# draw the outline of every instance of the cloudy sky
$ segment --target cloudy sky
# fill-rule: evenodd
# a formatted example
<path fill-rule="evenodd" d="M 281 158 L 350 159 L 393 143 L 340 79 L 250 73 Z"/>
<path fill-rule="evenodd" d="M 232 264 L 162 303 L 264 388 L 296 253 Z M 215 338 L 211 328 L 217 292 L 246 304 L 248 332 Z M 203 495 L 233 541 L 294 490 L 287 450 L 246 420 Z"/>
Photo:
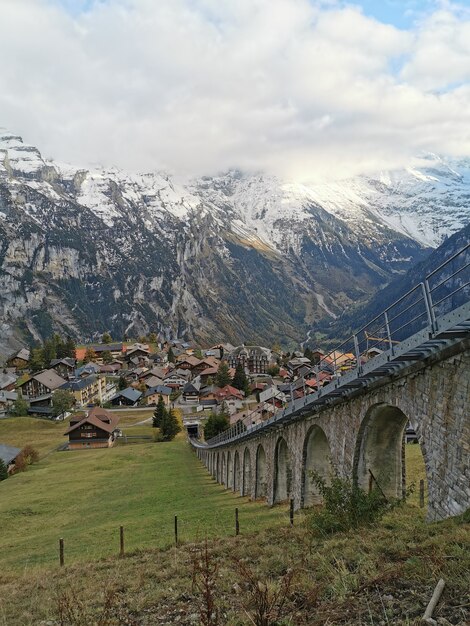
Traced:
<path fill-rule="evenodd" d="M 0 0 L 0 124 L 41 148 L 44 156 L 83 165 L 100 163 L 135 170 L 165 169 L 185 175 L 211 174 L 231 167 L 272 172 L 297 180 L 325 179 L 401 165 L 427 150 L 452 155 L 470 155 L 470 3 L 432 0 L 368 0 L 346 2 L 331 0 Z"/>

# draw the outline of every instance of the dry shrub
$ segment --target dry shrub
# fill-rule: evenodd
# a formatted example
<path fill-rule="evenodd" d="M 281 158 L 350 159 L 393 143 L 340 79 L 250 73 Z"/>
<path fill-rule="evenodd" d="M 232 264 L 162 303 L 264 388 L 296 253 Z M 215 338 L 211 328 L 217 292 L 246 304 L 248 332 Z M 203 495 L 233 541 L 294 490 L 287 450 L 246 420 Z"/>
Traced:
<path fill-rule="evenodd" d="M 37 450 L 32 446 L 28 444 L 21 450 L 20 454 L 16 457 L 15 464 L 14 472 L 22 472 L 26 470 L 27 466 L 38 461 L 39 459 L 39 454 Z"/>
<path fill-rule="evenodd" d="M 218 573 L 218 564 L 208 549 L 208 543 L 206 537 L 204 548 L 195 553 L 192 557 L 192 567 L 193 571 L 192 580 L 192 587 L 193 593 L 197 591 L 197 603 L 200 620 L 203 626 L 216 626 L 220 623 L 219 618 L 219 611 L 216 602 L 216 580 Z"/>
<path fill-rule="evenodd" d="M 104 592 L 103 604 L 99 609 L 89 608 L 95 605 L 96 598 L 91 605 L 87 606 L 82 597 L 78 596 L 75 590 L 65 591 L 60 594 L 57 599 L 57 614 L 59 626 L 89 626 L 93 624 L 95 626 L 119 626 L 122 624 L 129 626 L 137 626 L 137 621 L 124 612 L 119 595 L 114 589 L 109 589 Z"/>

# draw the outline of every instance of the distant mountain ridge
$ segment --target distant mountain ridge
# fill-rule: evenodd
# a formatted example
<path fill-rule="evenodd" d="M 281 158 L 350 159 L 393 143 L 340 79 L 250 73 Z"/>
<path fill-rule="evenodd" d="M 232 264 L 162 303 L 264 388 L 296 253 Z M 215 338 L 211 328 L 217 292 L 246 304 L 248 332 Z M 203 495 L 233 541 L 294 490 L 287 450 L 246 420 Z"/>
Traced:
<path fill-rule="evenodd" d="M 24 144 L 21 137 L 0 129 L 0 351 L 7 351 L 21 343 L 41 338 L 55 330 L 81 338 L 109 329 L 118 338 L 125 333 L 136 336 L 152 330 L 167 336 L 184 336 L 198 342 L 227 341 L 294 345 L 304 338 L 308 328 L 323 316 L 338 316 L 350 305 L 365 298 L 427 256 L 431 247 L 469 222 L 470 162 L 453 163 L 434 157 L 423 171 L 398 172 L 324 185 L 298 185 L 265 175 L 249 175 L 234 171 L 184 183 L 164 173 L 130 174 L 114 168 L 85 169 L 44 160 L 38 148 Z"/>

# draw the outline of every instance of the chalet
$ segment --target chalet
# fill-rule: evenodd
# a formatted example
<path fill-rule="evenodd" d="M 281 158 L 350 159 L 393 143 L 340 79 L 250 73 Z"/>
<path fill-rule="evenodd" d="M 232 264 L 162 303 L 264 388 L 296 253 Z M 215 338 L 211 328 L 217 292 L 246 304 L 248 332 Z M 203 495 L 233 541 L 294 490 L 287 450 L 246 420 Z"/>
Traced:
<path fill-rule="evenodd" d="M 136 406 L 138 402 L 142 395 L 141 392 L 131 387 L 126 388 L 126 389 L 118 391 L 110 400 L 111 406 Z"/>
<path fill-rule="evenodd" d="M 161 385 L 163 385 L 163 379 L 159 378 L 155 376 L 150 376 L 150 377 L 142 379 L 140 379 L 145 385 L 148 389 L 154 387 Z"/>
<path fill-rule="evenodd" d="M 220 402 L 226 401 L 230 399 L 236 399 L 241 401 L 244 397 L 244 393 L 230 385 L 227 385 L 221 388 L 216 388 L 214 392 L 215 398 Z"/>
<path fill-rule="evenodd" d="M 169 387 L 162 385 L 158 385 L 150 388 L 144 393 L 144 398 L 147 405 L 153 406 L 157 404 L 160 396 L 162 397 L 166 406 L 168 407 L 170 403 L 170 397 L 173 390 Z"/>
<path fill-rule="evenodd" d="M 236 348 L 226 356 L 229 367 L 235 368 L 240 365 L 248 372 L 253 375 L 266 373 L 271 359 L 271 352 L 269 349 L 259 346 L 247 346 L 243 345 Z"/>
<path fill-rule="evenodd" d="M 170 372 L 165 376 L 164 380 L 164 384 L 175 389 L 179 389 L 185 386 L 187 382 L 189 382 L 191 376 L 189 370 L 184 370 L 178 369 Z"/>
<path fill-rule="evenodd" d="M 85 416 L 79 415 L 72 417 L 70 421 L 70 425 L 64 435 L 69 437 L 69 443 L 68 447 L 70 450 L 88 448 L 105 448 L 113 445 L 116 437 L 117 425 L 119 421 L 119 416 L 107 410 L 100 407 L 93 407 Z"/>
<path fill-rule="evenodd" d="M 75 370 L 75 377 L 78 378 L 82 377 L 86 377 L 93 374 L 98 374 L 100 370 L 100 365 L 91 361 L 90 363 L 85 364 Z"/>
<path fill-rule="evenodd" d="M 148 360 L 150 355 L 150 351 L 148 350 L 148 346 L 141 344 L 135 344 L 127 348 L 125 355 L 125 360 L 129 363 L 140 364 L 140 363 Z"/>
<path fill-rule="evenodd" d="M 63 358 L 61 359 L 53 359 L 50 363 L 50 367 L 59 374 L 62 378 L 68 378 L 74 376 L 76 365 L 76 360 L 73 358 Z"/>
<path fill-rule="evenodd" d="M 75 399 L 76 406 L 80 407 L 103 402 L 103 397 L 106 387 L 106 380 L 104 376 L 90 375 L 89 376 L 71 380 L 61 387 L 71 392 Z"/>
<path fill-rule="evenodd" d="M 165 352 L 157 352 L 159 353 L 152 354 L 150 357 L 151 359 L 154 363 L 159 365 L 168 363 L 168 354 Z"/>
<path fill-rule="evenodd" d="M 0 390 L 7 391 L 13 391 L 15 388 L 16 382 L 18 378 L 17 375 L 8 370 L 4 370 L 0 375 Z"/>
<path fill-rule="evenodd" d="M 202 383 L 204 385 L 208 383 L 209 379 L 214 379 L 217 374 L 218 368 L 216 367 L 207 367 L 202 371 L 201 371 L 199 375 Z"/>
<path fill-rule="evenodd" d="M 10 408 L 17 399 L 18 395 L 15 391 L 10 391 L 2 390 L 0 393 L 0 417 L 6 417 L 8 412 Z"/>
<path fill-rule="evenodd" d="M 117 358 L 123 355 L 125 348 L 122 343 L 110 343 L 108 344 L 94 344 L 86 345 L 76 349 L 75 354 L 77 360 L 83 360 L 85 356 L 87 348 L 91 348 L 97 356 L 96 362 L 102 362 L 102 352 L 109 352 L 113 358 Z"/>
<path fill-rule="evenodd" d="M 25 348 L 21 348 L 21 349 L 12 355 L 7 359 L 7 366 L 14 368 L 18 371 L 27 368 L 29 364 L 30 358 L 30 353 L 29 349 Z"/>
<path fill-rule="evenodd" d="M 113 375 L 118 375 L 122 367 L 122 363 L 117 364 L 119 363 L 114 362 L 114 363 L 100 365 L 99 372 L 104 374 Z"/>
<path fill-rule="evenodd" d="M 24 397 L 29 399 L 50 396 L 52 392 L 66 384 L 66 380 L 60 376 L 52 369 L 46 369 L 33 375 L 25 381 L 21 383 L 18 387 Z"/>
<path fill-rule="evenodd" d="M 8 473 L 12 473 L 14 469 L 16 459 L 22 451 L 15 447 L 10 446 L 5 444 L 0 444 L 0 458 L 4 463 L 7 468 Z"/>
<path fill-rule="evenodd" d="M 178 368 L 181 369 L 193 370 L 193 368 L 201 364 L 201 360 L 193 356 L 184 355 L 184 356 L 178 358 L 177 361 Z"/>
<path fill-rule="evenodd" d="M 259 394 L 259 402 L 269 402 L 277 408 L 281 408 L 287 399 L 284 393 L 278 389 L 274 386 L 268 387 Z"/>
<path fill-rule="evenodd" d="M 201 382 L 200 378 L 195 378 L 192 382 L 188 382 L 183 388 L 182 394 L 183 398 L 186 402 L 198 402 L 201 388 Z"/>
<path fill-rule="evenodd" d="M 300 376 L 299 370 L 305 369 L 306 367 L 310 366 L 310 360 L 305 357 L 297 357 L 290 360 L 287 364 L 287 369 L 289 373 L 293 376 Z"/>

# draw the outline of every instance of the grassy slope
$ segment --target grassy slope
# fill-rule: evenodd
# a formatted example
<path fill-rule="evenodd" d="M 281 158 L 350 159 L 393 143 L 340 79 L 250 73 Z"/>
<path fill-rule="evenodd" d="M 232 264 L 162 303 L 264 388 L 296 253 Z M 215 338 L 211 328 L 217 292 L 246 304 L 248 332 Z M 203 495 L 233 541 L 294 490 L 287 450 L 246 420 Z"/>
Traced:
<path fill-rule="evenodd" d="M 64 432 L 68 426 L 68 422 L 56 422 L 29 417 L 18 417 L 14 418 L 0 419 L 0 442 L 9 445 L 21 448 L 28 444 L 30 444 L 39 451 L 41 457 L 65 442 Z"/>

